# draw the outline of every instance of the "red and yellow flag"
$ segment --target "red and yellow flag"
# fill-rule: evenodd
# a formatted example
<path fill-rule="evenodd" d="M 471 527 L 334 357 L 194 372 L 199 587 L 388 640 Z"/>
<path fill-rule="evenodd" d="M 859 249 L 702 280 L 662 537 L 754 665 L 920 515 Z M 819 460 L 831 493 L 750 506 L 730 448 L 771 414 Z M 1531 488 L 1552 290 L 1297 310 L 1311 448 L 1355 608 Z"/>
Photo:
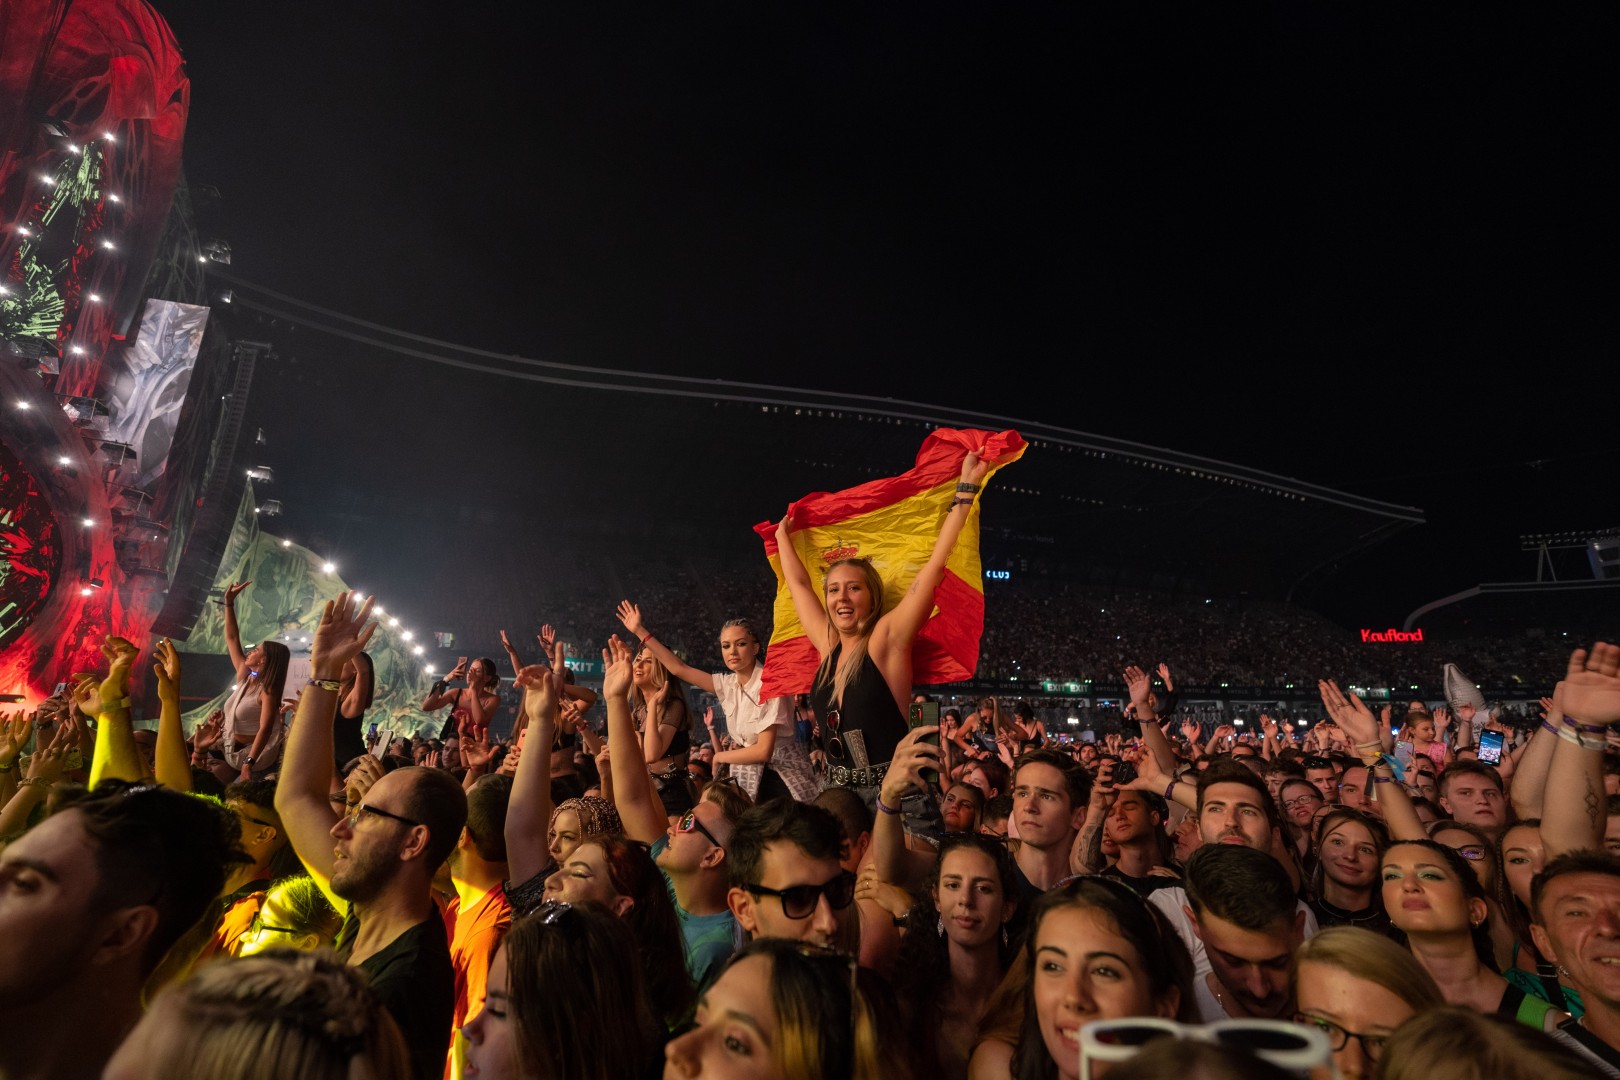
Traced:
<path fill-rule="evenodd" d="M 869 557 L 884 582 L 884 613 L 896 607 L 931 553 L 968 452 L 984 447 L 983 457 L 994 464 L 986 479 L 1022 456 L 1028 445 L 1016 431 L 936 429 L 924 440 L 912 469 L 899 476 L 876 480 L 836 493 L 814 492 L 788 507 L 796 528 L 790 539 L 819 594 L 830 562 L 847 557 Z M 983 582 L 979 548 L 979 495 L 975 497 L 935 595 L 935 608 L 913 645 L 914 681 L 920 685 L 970 679 L 977 666 L 984 616 Z M 816 646 L 807 638 L 783 578 L 775 535 L 778 521 L 766 521 L 755 526 L 778 580 L 772 635 L 762 678 L 762 698 L 809 692 L 820 660 Z"/>

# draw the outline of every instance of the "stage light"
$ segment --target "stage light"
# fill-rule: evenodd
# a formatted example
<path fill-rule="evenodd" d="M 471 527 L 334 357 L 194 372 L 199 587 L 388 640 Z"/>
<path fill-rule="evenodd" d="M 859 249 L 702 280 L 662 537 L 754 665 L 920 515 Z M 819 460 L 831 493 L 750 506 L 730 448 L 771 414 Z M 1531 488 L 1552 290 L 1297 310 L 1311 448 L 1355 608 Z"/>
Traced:
<path fill-rule="evenodd" d="M 373 613 L 378 616 L 386 615 L 386 612 L 384 608 L 381 604 L 376 604 L 373 609 Z"/>
<path fill-rule="evenodd" d="M 116 143 L 117 139 L 113 132 L 108 131 L 103 133 L 102 138 L 106 141 Z"/>
<path fill-rule="evenodd" d="M 71 464 L 71 458 L 65 455 L 62 455 L 57 458 L 57 463 L 63 466 L 67 466 Z"/>
<path fill-rule="evenodd" d="M 10 295 L 10 289 L 3 285 L 0 285 L 0 296 L 5 296 Z"/>
<path fill-rule="evenodd" d="M 32 407 L 30 402 L 24 401 L 19 401 L 15 403 L 18 410 L 26 410 Z"/>
<path fill-rule="evenodd" d="M 207 261 L 206 257 L 202 255 L 199 255 L 197 261 L 201 263 L 206 263 Z"/>
<path fill-rule="evenodd" d="M 96 525 L 96 521 L 92 518 L 83 518 L 82 524 L 85 528 L 93 527 Z"/>
<path fill-rule="evenodd" d="M 120 196 L 115 193 L 107 193 L 106 198 L 113 203 L 119 203 L 122 201 Z"/>
<path fill-rule="evenodd" d="M 84 355 L 86 350 L 82 346 L 76 345 L 70 346 L 70 352 L 75 355 Z"/>
<path fill-rule="evenodd" d="M 401 634 L 402 640 L 409 641 L 413 639 L 413 632 L 406 630 Z"/>
<path fill-rule="evenodd" d="M 284 539 L 282 542 L 282 548 L 290 548 L 292 545 L 292 541 Z"/>
<path fill-rule="evenodd" d="M 82 153 L 82 147 L 73 143 L 68 143 L 65 148 L 73 154 L 77 155 Z"/>
<path fill-rule="evenodd" d="M 93 590 L 89 586 L 85 586 L 80 589 L 81 596 L 90 596 Z"/>
<path fill-rule="evenodd" d="M 397 617 L 393 617 L 389 619 L 388 625 L 391 627 L 397 627 L 400 621 Z"/>
<path fill-rule="evenodd" d="M 57 182 L 54 177 L 43 174 L 39 176 L 40 181 L 53 187 Z"/>
<path fill-rule="evenodd" d="M 17 232 L 24 237 L 31 237 L 32 233 L 27 226 L 19 226 Z"/>
<path fill-rule="evenodd" d="M 300 642 L 304 644 L 309 643 L 309 638 L 306 636 L 300 638 Z"/>
<path fill-rule="evenodd" d="M 110 240 L 104 240 L 102 242 L 102 247 L 106 250 L 116 250 L 115 244 Z"/>
<path fill-rule="evenodd" d="M 422 655 L 425 653 L 425 649 L 422 645 L 418 645 L 413 650 L 415 655 Z"/>
<path fill-rule="evenodd" d="M 331 562 L 325 562 L 322 567 L 322 571 L 329 574 L 333 573 L 337 570 L 335 564 Z"/>
<path fill-rule="evenodd" d="M 1233 721 L 1235 726 L 1245 726 L 1245 721 L 1241 718 L 1237 718 Z"/>
<path fill-rule="evenodd" d="M 1296 722 L 1297 726 L 1302 728 L 1308 726 L 1308 721 L 1304 719 L 1300 719 Z"/>
<path fill-rule="evenodd" d="M 435 667 L 431 665 L 429 665 L 424 668 L 424 673 L 431 676 L 437 674 Z"/>
<path fill-rule="evenodd" d="M 92 302 L 100 302 L 102 298 L 99 294 L 92 293 L 88 295 L 88 300 Z"/>

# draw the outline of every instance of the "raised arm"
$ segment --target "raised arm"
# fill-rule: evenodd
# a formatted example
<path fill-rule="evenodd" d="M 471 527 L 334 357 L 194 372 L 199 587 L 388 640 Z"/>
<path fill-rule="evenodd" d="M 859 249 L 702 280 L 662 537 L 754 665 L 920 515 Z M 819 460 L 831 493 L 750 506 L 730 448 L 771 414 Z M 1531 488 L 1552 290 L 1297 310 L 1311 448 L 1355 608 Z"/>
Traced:
<path fill-rule="evenodd" d="M 823 599 L 817 594 L 813 583 L 791 540 L 793 521 L 791 516 L 784 516 L 779 525 L 775 536 L 783 579 L 793 599 L 796 613 L 808 639 L 812 642 L 823 657 L 830 652 L 834 645 Z"/>
<path fill-rule="evenodd" d="M 224 591 L 224 635 L 228 651 L 239 683 L 247 678 L 246 659 L 242 646 L 235 608 L 235 602 L 240 593 L 252 584 L 251 580 L 228 585 Z"/>
<path fill-rule="evenodd" d="M 132 643 L 120 637 L 109 636 L 100 649 L 108 662 L 108 671 L 98 687 L 99 713 L 89 784 L 92 788 L 103 779 L 118 779 L 139 782 L 146 777 L 134 740 L 129 714 L 129 674 L 138 651 Z"/>
<path fill-rule="evenodd" d="M 1154 757 L 1162 772 L 1169 774 L 1175 768 L 1176 758 L 1156 718 L 1151 699 L 1151 686 L 1149 676 L 1140 667 L 1128 666 L 1123 673 L 1132 702 L 1135 707 L 1144 746 Z"/>
<path fill-rule="evenodd" d="M 512 667 L 514 676 L 522 672 L 524 665 L 508 637 L 507 632 L 503 629 L 499 632 L 502 645 Z"/>
<path fill-rule="evenodd" d="M 334 860 L 331 832 L 335 819 L 331 797 L 334 750 L 333 727 L 342 672 L 347 662 L 366 647 L 377 625 L 367 623 L 375 598 L 368 598 L 356 608 L 357 596 L 347 591 L 325 604 L 311 644 L 311 679 L 300 694 L 295 719 L 288 732 L 274 802 L 294 852 L 338 913 L 347 912 L 348 902 L 331 891 L 330 882 Z"/>
<path fill-rule="evenodd" d="M 451 691 L 447 685 L 450 680 L 467 677 L 467 662 L 464 657 L 450 672 L 433 684 L 421 707 L 423 711 L 431 712 L 455 703 L 459 695 L 459 690 Z"/>
<path fill-rule="evenodd" d="M 1598 641 L 1590 651 L 1577 649 L 1571 656 L 1565 678 L 1556 695 L 1565 715 L 1548 771 L 1541 834 L 1548 859 L 1569 851 L 1585 848 L 1601 849 L 1605 818 L 1605 804 L 1602 763 L 1606 745 L 1605 729 L 1620 722 L 1620 647 Z"/>
<path fill-rule="evenodd" d="M 180 718 L 179 692 L 181 673 L 179 654 L 167 637 L 160 640 L 155 650 L 154 674 L 156 678 L 160 703 L 160 716 L 154 752 L 155 778 L 159 784 L 183 792 L 191 791 L 191 771 Z"/>
<path fill-rule="evenodd" d="M 1378 720 L 1358 696 L 1345 694 L 1329 679 L 1319 682 L 1319 694 L 1327 711 L 1351 742 L 1355 752 L 1369 771 L 1370 797 L 1379 803 L 1385 823 L 1396 840 L 1426 839 L 1426 833 L 1404 787 L 1395 781 L 1392 769 L 1384 759 Z"/>
<path fill-rule="evenodd" d="M 550 863 L 548 834 L 553 808 L 550 790 L 552 750 L 558 717 L 557 676 L 553 670 L 537 664 L 521 670 L 517 682 L 524 690 L 524 710 L 530 722 L 523 737 L 524 752 L 520 754 L 509 799 L 505 830 L 510 881 L 527 882 Z"/>
<path fill-rule="evenodd" d="M 631 679 L 631 650 L 614 634 L 603 651 L 603 696 L 606 703 L 609 747 L 618 747 L 621 751 L 608 754 L 614 799 L 627 837 L 651 844 L 668 832 L 667 817 L 642 755 L 622 751 L 637 744 L 628 696 Z"/>
<path fill-rule="evenodd" d="M 0 840 L 23 832 L 34 809 L 46 799 L 52 787 L 65 771 L 68 752 L 72 745 L 73 729 L 72 724 L 62 723 L 48 744 L 36 744 L 36 750 L 30 759 L 27 773 L 10 798 L 0 810 Z"/>
<path fill-rule="evenodd" d="M 933 610 L 935 592 L 944 576 L 949 557 L 966 522 L 975 498 L 990 468 L 990 462 L 980 458 L 976 452 L 969 450 L 964 459 L 955 495 L 946 510 L 939 533 L 929 558 L 898 605 L 879 621 L 873 632 L 871 647 L 876 652 L 891 656 L 900 649 L 909 652 L 913 641 Z"/>
<path fill-rule="evenodd" d="M 871 845 L 871 857 L 879 878 L 906 889 L 925 877 L 935 857 L 907 850 L 901 811 L 902 800 L 913 789 L 929 793 L 921 775 L 924 769 L 939 770 L 941 763 L 938 749 L 920 740 L 939 731 L 936 726 L 920 726 L 911 730 L 897 746 L 889 769 L 882 780 L 874 817 Z"/>
<path fill-rule="evenodd" d="M 617 607 L 616 612 L 618 618 L 628 632 L 653 654 L 666 669 L 685 682 L 712 693 L 715 689 L 711 673 L 705 672 L 686 664 L 662 643 L 645 627 L 639 607 L 627 600 L 622 600 Z"/>
<path fill-rule="evenodd" d="M 1559 740 L 1558 731 L 1564 719 L 1560 701 L 1560 691 L 1556 688 L 1552 697 L 1541 699 L 1543 714 L 1541 725 L 1537 728 L 1519 760 L 1515 770 L 1515 780 L 1510 789 L 1512 806 L 1519 819 L 1542 818 L 1544 794 L 1553 753 Z"/>

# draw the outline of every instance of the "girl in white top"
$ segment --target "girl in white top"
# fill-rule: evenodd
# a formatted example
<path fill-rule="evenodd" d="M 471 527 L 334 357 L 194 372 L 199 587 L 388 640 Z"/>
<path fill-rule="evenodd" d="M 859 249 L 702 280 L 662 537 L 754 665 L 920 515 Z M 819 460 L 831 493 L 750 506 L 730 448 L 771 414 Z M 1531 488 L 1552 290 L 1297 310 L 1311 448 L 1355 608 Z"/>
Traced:
<path fill-rule="evenodd" d="M 765 701 L 760 699 L 763 666 L 759 639 L 745 619 L 730 619 L 723 624 L 719 642 L 727 672 L 706 673 L 687 665 L 645 629 L 638 606 L 626 600 L 619 604 L 617 614 L 624 627 L 677 678 L 717 695 L 731 735 L 739 745 L 734 749 L 716 751 L 712 762 L 728 765 L 749 796 L 758 800 L 787 794 L 799 801 L 811 801 L 820 791 L 820 782 L 805 750 L 794 737 L 792 698 L 784 696 Z"/>

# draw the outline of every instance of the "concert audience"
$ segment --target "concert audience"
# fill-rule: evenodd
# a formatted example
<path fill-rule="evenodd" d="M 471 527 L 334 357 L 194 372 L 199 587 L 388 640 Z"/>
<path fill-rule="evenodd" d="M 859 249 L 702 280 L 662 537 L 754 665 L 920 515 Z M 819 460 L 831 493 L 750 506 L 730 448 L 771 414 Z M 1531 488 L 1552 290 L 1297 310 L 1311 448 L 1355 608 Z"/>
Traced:
<path fill-rule="evenodd" d="M 0 1015 L 0 1074 L 10 1077 L 278 1075 L 377 1077 L 721 1076 L 1078 1077 L 1089 1024 L 1131 1020 L 1295 1024 L 1344 1077 L 1446 1075 L 1440 1062 L 1488 1076 L 1620 1075 L 1620 865 L 1612 851 L 1610 731 L 1620 722 L 1620 649 L 1601 644 L 1571 656 L 1534 732 L 1513 730 L 1472 702 L 1476 721 L 1506 737 L 1499 764 L 1474 753 L 1471 727 L 1419 702 L 1378 710 L 1323 678 L 1316 723 L 1208 715 L 1177 703 L 1168 666 L 1155 685 L 1121 633 L 1096 675 L 1125 684 L 1130 724 L 1081 743 L 1023 699 L 976 695 L 965 719 L 893 732 L 889 680 L 850 691 L 840 715 L 835 659 L 821 691 L 819 747 L 864 730 L 893 742 L 886 771 L 848 759 L 808 770 L 791 709 L 759 709 L 759 639 L 744 620 L 725 624 L 712 667 L 649 634 L 632 604 L 617 613 L 640 644 L 570 628 L 573 641 L 605 640 L 601 702 L 564 678 L 567 647 L 544 635 L 542 663 L 519 663 L 503 706 L 490 660 L 467 663 L 473 693 L 436 691 L 439 707 L 465 711 L 438 740 L 405 737 L 378 756 L 337 752 L 365 720 L 369 602 L 343 594 L 322 612 L 295 714 L 284 721 L 273 651 L 233 640 L 238 700 L 187 735 L 179 722 L 180 657 L 166 641 L 153 652 L 162 716 L 144 748 L 129 718 L 134 644 L 109 638 L 105 673 L 78 672 L 37 712 L 0 721 Z M 1154 639 L 1155 650 L 1192 636 L 1200 647 L 1175 682 L 1197 680 L 1208 656 L 1308 683 L 1315 646 L 1263 659 L 1257 629 L 1300 617 L 1215 604 Z M 1259 1077 L 1272 1069 L 1234 1044 L 1210 1057 L 1192 1029 L 1110 1070 L 1196 1060 Z M 876 611 L 847 573 L 816 609 L 853 646 Z M 679 679 L 716 695 L 729 735 L 701 757 Z M 637 589 L 681 626 L 696 625 L 677 590 Z M 1113 595 L 1097 613 L 1129 620 L 1156 610 Z M 691 771 L 683 754 L 735 776 L 717 781 Z M 1430 795 L 1451 818 L 1424 825 Z M 513 734 L 488 722 L 510 705 Z"/>

